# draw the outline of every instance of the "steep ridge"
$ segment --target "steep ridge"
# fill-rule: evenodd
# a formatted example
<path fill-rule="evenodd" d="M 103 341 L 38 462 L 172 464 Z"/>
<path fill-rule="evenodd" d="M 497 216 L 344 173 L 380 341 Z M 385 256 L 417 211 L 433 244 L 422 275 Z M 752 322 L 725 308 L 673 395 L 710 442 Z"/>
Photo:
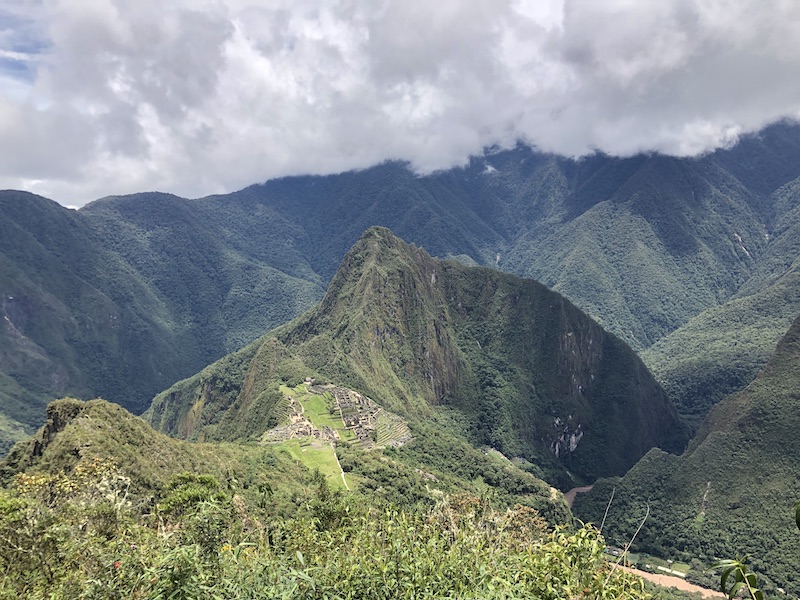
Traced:
<path fill-rule="evenodd" d="M 310 306 L 323 292 L 317 283 L 285 274 L 216 242 L 217 236 L 197 218 L 189 201 L 158 193 L 124 200 L 132 205 L 125 221 L 112 212 L 111 205 L 101 203 L 91 211 L 77 212 L 30 193 L 0 191 L 0 380 L 0 452 L 41 425 L 46 404 L 59 396 L 106 397 L 137 413 L 145 409 L 152 396 L 159 390 L 256 337 L 249 327 L 271 328 Z"/>
<path fill-rule="evenodd" d="M 291 458 L 266 446 L 243 445 L 197 444 L 175 439 L 156 431 L 140 418 L 133 415 L 118 405 L 99 399 L 86 402 L 64 397 L 48 405 L 46 423 L 29 439 L 18 443 L 0 463 L 0 483 L 7 489 L 15 476 L 22 473 L 37 477 L 47 474 L 55 476 L 74 476 L 79 465 L 90 465 L 95 462 L 115 465 L 128 480 L 127 498 L 138 505 L 144 504 L 146 513 L 152 510 L 154 498 L 162 497 L 169 488 L 171 480 L 180 474 L 211 475 L 228 488 L 242 495 L 250 502 L 257 501 L 258 490 L 269 489 L 272 514 L 290 514 L 297 510 L 291 496 L 302 495 L 308 486 L 309 472 Z"/>
<path fill-rule="evenodd" d="M 716 402 L 748 384 L 765 364 L 796 315 L 800 313 L 800 185 L 799 178 L 783 186 L 770 196 L 768 204 L 775 208 L 776 216 L 771 228 L 768 242 L 751 276 L 739 289 L 734 297 L 721 305 L 704 311 L 677 330 L 641 353 L 643 359 L 665 388 L 681 414 L 697 425 Z"/>
<path fill-rule="evenodd" d="M 189 201 L 166 194 L 151 193 L 97 200 L 76 213 L 20 192 L 2 191 L 1 293 L 19 338 L 7 344 L 0 374 L 0 440 L 19 439 L 44 419 L 43 402 L 66 393 L 88 397 L 101 394 L 138 412 L 155 391 L 240 347 L 318 302 L 347 250 L 369 226 L 384 225 L 436 255 L 494 267 L 538 280 L 560 292 L 639 352 L 704 311 L 771 286 L 797 256 L 787 224 L 795 216 L 791 184 L 800 174 L 800 126 L 783 122 L 742 140 L 735 148 L 692 160 L 643 155 L 622 160 L 597 154 L 577 161 L 540 154 L 524 146 L 504 151 L 489 150 L 463 167 L 419 177 L 397 162 L 329 177 L 293 177 L 255 185 L 235 193 Z M 747 380 L 753 370 L 733 364 L 714 371 L 714 387 L 729 390 Z M 709 402 L 691 392 L 679 401 L 689 415 L 701 415 Z M 686 389 L 708 390 L 701 368 L 687 371 L 700 377 Z M 731 327 L 725 337 L 748 344 L 746 331 Z M 691 362 L 696 344 L 691 343 L 675 364 Z M 118 333 L 97 331 L 112 315 Z M 28 310 L 8 297 L 34 302 L 40 308 Z M 21 328 L 23 314 L 37 314 L 37 319 Z M 661 380 L 684 379 L 685 370 Z M 33 322 L 49 334 L 33 334 Z"/>
<path fill-rule="evenodd" d="M 240 348 L 257 336 L 256 332 L 271 328 L 292 318 L 318 301 L 323 291 L 322 280 L 290 249 L 290 240 L 301 234 L 302 228 L 276 221 L 273 214 L 262 215 L 256 221 L 260 232 L 240 228 L 234 237 L 229 234 L 233 222 L 247 222 L 221 205 L 213 215 L 201 210 L 197 202 L 166 194 L 148 193 L 110 199 L 89 205 L 79 212 L 103 242 L 135 267 L 138 275 L 152 287 L 169 308 L 173 319 L 182 326 L 185 335 L 193 339 L 203 365 L 226 353 Z"/>
<path fill-rule="evenodd" d="M 720 401 L 706 417 L 686 453 L 678 458 L 653 449 L 622 478 L 597 481 L 591 492 L 577 497 L 573 509 L 579 518 L 600 522 L 612 490 L 616 490 L 604 531 L 611 540 L 621 541 L 629 538 L 647 503 L 650 507 L 650 518 L 637 538 L 637 546 L 643 550 L 688 561 L 696 557 L 707 564 L 717 557 L 751 556 L 755 570 L 764 575 L 768 590 L 779 586 L 795 596 L 800 595 L 796 558 L 800 553 L 800 539 L 794 526 L 793 507 L 800 495 L 796 466 L 800 457 L 800 414 L 797 409 L 800 386 L 800 321 L 798 317 L 781 341 L 767 365 L 745 389 Z"/>
<path fill-rule="evenodd" d="M 29 434 L 41 423 L 46 403 L 55 397 L 67 394 L 90 396 L 101 391 L 137 410 L 143 409 L 147 396 L 170 381 L 192 364 L 186 357 L 186 349 L 171 333 L 168 312 L 161 300 L 125 261 L 104 246 L 87 223 L 78 214 L 44 198 L 20 192 L 3 192 L 0 198 L 0 282 L 0 405 L 4 414 Z M 7 446 L 14 436 L 2 431 L 0 446 Z"/>
<path fill-rule="evenodd" d="M 641 357 L 665 389 L 681 415 L 696 429 L 711 407 L 726 396 L 746 386 L 766 363 L 774 351 L 775 346 L 800 310 L 800 265 L 795 264 L 778 279 L 756 293 L 731 300 L 720 306 L 705 311 L 671 334 L 641 353 Z"/>
<path fill-rule="evenodd" d="M 278 397 L 278 382 L 313 376 L 359 391 L 390 410 L 406 417 L 413 430 L 441 420 L 441 413 L 455 414 L 470 442 L 492 446 L 509 456 L 519 456 L 538 466 L 544 475 L 564 486 L 572 484 L 568 471 L 589 479 L 605 474 L 622 473 L 654 444 L 679 452 L 687 439 L 686 430 L 666 396 L 637 357 L 623 342 L 606 332 L 563 297 L 538 283 L 484 268 L 469 268 L 455 262 L 434 260 L 422 249 L 405 243 L 385 228 L 370 228 L 345 257 L 320 306 L 155 398 L 145 417 L 159 429 L 175 435 L 208 439 L 260 435 L 271 423 L 271 411 Z"/>
<path fill-rule="evenodd" d="M 722 169 L 707 161 L 686 161 L 657 156 L 630 160 L 627 166 L 610 161 L 586 181 L 571 181 L 575 188 L 565 202 L 567 212 L 549 232 L 533 227 L 515 242 L 508 259 L 513 265 L 512 270 L 539 280 L 564 294 L 637 349 L 644 349 L 685 322 L 687 318 L 732 296 L 749 276 L 756 256 L 764 246 L 765 229 L 753 208 L 754 196 Z"/>
<path fill-rule="evenodd" d="M 764 216 L 757 210 L 764 201 L 708 158 L 696 162 L 656 156 L 619 159 L 600 156 L 574 161 L 538 154 L 525 147 L 474 159 L 468 167 L 415 179 L 402 165 L 388 164 L 354 174 L 326 177 L 289 178 L 254 186 L 225 197 L 226 204 L 245 214 L 267 209 L 304 223 L 308 237 L 319 242 L 299 250 L 322 277 L 331 277 L 341 257 L 360 232 L 373 225 L 386 226 L 408 241 L 425 246 L 435 257 L 465 255 L 477 263 L 538 280 L 559 291 L 636 349 L 643 349 L 687 321 L 692 316 L 733 296 L 748 276 L 765 242 Z"/>

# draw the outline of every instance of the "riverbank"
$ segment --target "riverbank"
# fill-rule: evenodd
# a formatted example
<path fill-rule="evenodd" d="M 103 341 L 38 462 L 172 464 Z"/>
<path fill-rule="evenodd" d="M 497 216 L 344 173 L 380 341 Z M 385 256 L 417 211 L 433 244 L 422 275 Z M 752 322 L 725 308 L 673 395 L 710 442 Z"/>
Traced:
<path fill-rule="evenodd" d="M 688 582 L 682 578 L 674 576 L 657 574 L 651 573 L 628 567 L 619 566 L 626 571 L 637 575 L 651 582 L 664 587 L 673 587 L 685 592 L 699 593 L 705 598 L 726 598 L 721 592 L 702 587 Z"/>

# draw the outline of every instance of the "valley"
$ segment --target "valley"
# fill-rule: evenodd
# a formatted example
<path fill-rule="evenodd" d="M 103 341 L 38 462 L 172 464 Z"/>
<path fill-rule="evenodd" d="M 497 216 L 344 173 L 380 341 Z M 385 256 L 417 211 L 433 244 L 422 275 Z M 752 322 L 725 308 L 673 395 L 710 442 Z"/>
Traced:
<path fill-rule="evenodd" d="M 451 580 L 478 597 L 497 584 L 530 595 L 541 582 L 527 573 L 521 548 L 536 548 L 538 564 L 550 563 L 564 546 L 587 566 L 578 574 L 566 567 L 560 595 L 583 586 L 607 597 L 648 598 L 635 579 L 611 579 L 602 553 L 606 543 L 625 547 L 647 506 L 652 513 L 632 547 L 636 556 L 648 553 L 656 570 L 674 560 L 689 579 L 711 585 L 710 562 L 747 552 L 766 590 L 800 595 L 792 558 L 800 549 L 789 515 L 800 492 L 792 466 L 800 456 L 795 445 L 800 229 L 800 127 L 787 121 L 744 139 L 737 146 L 690 160 L 659 156 L 562 158 L 519 147 L 475 157 L 465 167 L 419 176 L 396 162 L 338 175 L 273 180 L 226 195 L 189 200 L 156 192 L 105 198 L 74 212 L 31 193 L 0 191 L 0 445 L 9 452 L 0 466 L 6 533 L 27 522 L 25 547 L 68 565 L 52 576 L 29 565 L 42 590 L 55 581 L 67 591 L 77 568 L 99 573 L 76 548 L 37 546 L 44 532 L 70 531 L 87 552 L 118 552 L 147 593 L 146 570 L 177 569 L 180 551 L 211 552 L 189 560 L 208 589 L 246 579 L 245 549 L 285 580 L 262 581 L 266 589 L 326 595 L 338 585 L 326 562 L 357 572 L 364 557 L 346 540 L 357 539 L 387 562 L 370 585 L 387 585 L 394 559 L 384 552 L 435 547 L 440 555 L 475 544 L 489 553 L 475 558 L 475 565 L 507 564 L 508 569 L 462 581 L 457 556 L 450 556 Z M 603 542 L 591 528 L 559 529 L 573 517 L 603 523 Z M 133 557 L 124 546 L 131 534 L 150 555 Z M 110 484 L 125 503 L 105 504 L 99 493 Z M 106 507 L 106 516 L 82 512 L 92 501 Z M 420 567 L 409 576 L 436 578 L 435 570 Z M 220 524 L 213 536 L 193 519 Z M 174 527 L 175 543 L 159 536 Z"/>
<path fill-rule="evenodd" d="M 155 193 L 105 198 L 73 212 L 42 198 L 10 191 L 0 193 L 3 311 L 0 392 L 7 433 L 6 447 L 41 424 L 46 402 L 62 395 L 103 396 L 141 413 L 157 392 L 308 309 L 319 300 L 345 252 L 369 226 L 382 225 L 434 255 L 498 268 L 538 280 L 561 293 L 643 355 L 675 398 L 680 411 L 696 426 L 711 404 L 752 378 L 791 319 L 796 285 L 787 273 L 796 254 L 794 223 L 800 162 L 797 126 L 783 122 L 742 140 L 736 148 L 689 161 L 656 156 L 616 159 L 599 155 L 576 161 L 536 153 L 525 147 L 475 158 L 466 167 L 418 178 L 400 164 L 389 163 L 357 173 L 275 180 L 226 195 L 191 200 Z M 735 323 L 742 303 L 770 307 L 757 327 L 734 327 L 717 342 L 713 361 L 692 350 L 686 336 L 701 342 L 718 323 Z M 770 169 L 753 169 L 750 165 L 767 163 Z"/>

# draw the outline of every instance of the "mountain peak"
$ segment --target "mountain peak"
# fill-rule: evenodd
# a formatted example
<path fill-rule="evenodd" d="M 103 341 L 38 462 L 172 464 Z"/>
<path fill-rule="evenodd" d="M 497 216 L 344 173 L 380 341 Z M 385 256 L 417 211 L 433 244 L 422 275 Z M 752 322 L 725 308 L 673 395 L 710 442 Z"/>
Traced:
<path fill-rule="evenodd" d="M 361 240 L 376 239 L 380 240 L 395 241 L 401 239 L 396 236 L 393 233 L 389 228 L 381 226 L 372 226 L 364 231 L 360 238 Z"/>
<path fill-rule="evenodd" d="M 487 269 L 434 259 L 423 249 L 410 245 L 382 227 L 367 230 L 344 258 L 321 304 L 296 320 L 267 335 L 259 345 L 229 359 L 223 371 L 243 374 L 236 380 L 224 382 L 207 370 L 191 383 L 165 393 L 153 402 L 161 423 L 177 423 L 165 405 L 174 403 L 182 414 L 189 414 L 189 406 L 222 414 L 221 402 L 242 412 L 270 387 L 269 375 L 289 370 L 301 379 L 312 374 L 365 395 L 412 422 L 427 422 L 443 404 L 462 415 L 473 441 L 534 462 L 567 485 L 566 469 L 590 479 L 602 474 L 621 474 L 655 444 L 670 450 L 683 450 L 687 433 L 662 390 L 629 347 L 604 330 L 562 296 L 533 281 Z"/>

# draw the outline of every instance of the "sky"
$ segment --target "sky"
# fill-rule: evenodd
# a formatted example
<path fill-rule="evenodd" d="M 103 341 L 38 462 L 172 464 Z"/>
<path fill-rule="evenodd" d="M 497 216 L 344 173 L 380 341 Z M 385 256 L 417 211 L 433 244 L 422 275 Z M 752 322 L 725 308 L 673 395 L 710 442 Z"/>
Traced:
<path fill-rule="evenodd" d="M 75 207 L 103 196 L 156 190 L 191 197 L 227 192 L 283 175 L 336 173 L 392 160 L 407 161 L 416 172 L 425 173 L 464 164 L 470 155 L 523 142 L 542 151 L 577 157 L 597 152 L 625 156 L 648 151 L 688 157 L 733 145 L 739 137 L 782 118 L 800 118 L 800 2 L 793 0 L 312 0 L 0 0 L 0 188 L 24 189 Z"/>

